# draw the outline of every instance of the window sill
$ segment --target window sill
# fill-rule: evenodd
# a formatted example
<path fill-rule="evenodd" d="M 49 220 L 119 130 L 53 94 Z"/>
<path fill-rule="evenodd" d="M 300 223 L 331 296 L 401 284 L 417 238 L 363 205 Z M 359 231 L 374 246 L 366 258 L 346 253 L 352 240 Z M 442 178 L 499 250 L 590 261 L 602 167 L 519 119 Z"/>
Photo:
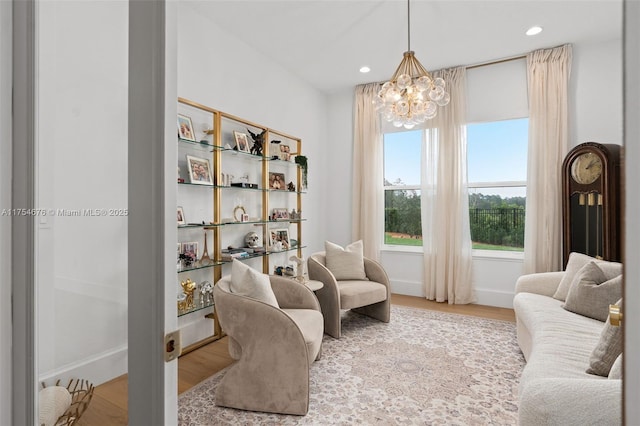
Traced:
<path fill-rule="evenodd" d="M 472 250 L 472 257 L 475 259 L 490 259 L 504 261 L 522 262 L 524 258 L 524 252 L 523 252 L 492 250 Z M 396 253 L 419 254 L 423 254 L 423 249 L 421 246 L 417 246 L 383 245 L 381 248 L 381 252 L 385 253 Z"/>
<path fill-rule="evenodd" d="M 501 260 L 522 262 L 524 258 L 524 252 L 511 251 L 489 250 L 472 250 L 472 257 L 475 259 L 492 259 Z"/>

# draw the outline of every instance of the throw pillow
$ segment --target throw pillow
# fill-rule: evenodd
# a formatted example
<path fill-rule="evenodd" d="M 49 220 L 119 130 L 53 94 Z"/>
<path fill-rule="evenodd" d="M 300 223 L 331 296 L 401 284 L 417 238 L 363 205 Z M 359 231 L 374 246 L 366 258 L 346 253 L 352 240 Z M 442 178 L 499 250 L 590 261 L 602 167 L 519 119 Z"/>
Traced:
<path fill-rule="evenodd" d="M 612 326 L 607 319 L 600 336 L 599 341 L 590 356 L 590 363 L 589 367 L 586 371 L 587 373 L 607 377 L 611 372 L 613 364 L 622 352 L 623 336 L 622 327 Z M 621 299 L 616 302 L 617 306 L 622 306 L 623 301 Z"/>
<path fill-rule="evenodd" d="M 563 277 L 553 297 L 558 300 L 565 301 L 572 283 L 578 271 L 588 263 L 594 261 L 600 266 L 608 280 L 622 274 L 622 265 L 621 263 L 598 260 L 590 256 L 581 253 L 571 252 L 564 273 Z"/>
<path fill-rule="evenodd" d="M 230 283 L 230 292 L 252 298 L 279 308 L 279 305 L 271 287 L 269 276 L 258 271 L 250 267 L 239 260 L 233 259 Z"/>
<path fill-rule="evenodd" d="M 623 355 L 621 353 L 616 359 L 612 366 L 608 376 L 608 379 L 622 379 L 622 359 Z"/>
<path fill-rule="evenodd" d="M 606 321 L 608 314 L 608 306 L 618 300 L 622 295 L 622 274 L 612 279 L 608 280 L 604 273 L 595 262 L 590 262 L 581 269 L 575 277 L 564 304 L 563 308 L 572 312 L 602 321 Z"/>
<path fill-rule="evenodd" d="M 330 270 L 337 280 L 368 280 L 366 276 L 364 265 L 363 246 L 363 242 L 360 240 L 350 244 L 345 248 L 325 240 L 326 262 L 326 267 Z"/>

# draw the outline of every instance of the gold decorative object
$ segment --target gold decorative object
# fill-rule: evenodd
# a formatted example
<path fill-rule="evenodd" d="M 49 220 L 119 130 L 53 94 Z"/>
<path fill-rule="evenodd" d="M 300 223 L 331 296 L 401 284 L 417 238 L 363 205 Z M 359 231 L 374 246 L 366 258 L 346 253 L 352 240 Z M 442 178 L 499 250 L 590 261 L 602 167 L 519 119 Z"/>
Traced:
<path fill-rule="evenodd" d="M 407 129 L 412 129 L 417 125 L 435 117 L 437 113 L 438 106 L 446 106 L 450 100 L 450 95 L 445 89 L 445 81 L 441 78 L 434 78 L 417 59 L 410 47 L 410 1 L 407 0 L 408 32 L 408 50 L 404 52 L 402 61 L 389 81 L 384 84 L 374 100 L 375 107 L 386 121 L 392 122 L 395 127 L 403 127 Z"/>
<path fill-rule="evenodd" d="M 197 284 L 189 278 L 186 279 L 188 280 L 180 282 L 186 297 L 185 301 L 184 301 L 186 309 L 191 309 L 195 307 L 194 302 L 194 298 L 193 294 L 197 286 Z"/>
<path fill-rule="evenodd" d="M 54 426 L 71 426 L 76 424 L 88 407 L 93 395 L 94 389 L 93 384 L 86 380 L 82 379 L 70 379 L 66 388 L 70 394 L 72 399 L 71 405 L 69 407 L 62 416 L 60 416 Z M 55 382 L 54 386 L 60 386 L 60 381 L 59 379 Z M 46 389 L 46 384 L 42 382 L 42 387 Z"/>

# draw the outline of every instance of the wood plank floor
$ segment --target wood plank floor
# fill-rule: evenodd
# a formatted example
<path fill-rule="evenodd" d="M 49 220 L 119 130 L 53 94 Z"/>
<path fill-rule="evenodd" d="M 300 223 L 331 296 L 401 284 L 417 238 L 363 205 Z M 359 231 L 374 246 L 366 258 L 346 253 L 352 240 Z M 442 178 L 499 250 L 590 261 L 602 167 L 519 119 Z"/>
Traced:
<path fill-rule="evenodd" d="M 127 425 L 127 376 L 124 375 L 96 387 L 90 406 L 78 423 L 82 426 L 110 426 Z M 178 361 L 178 392 L 182 393 L 229 365 L 233 362 L 227 351 L 227 338 L 223 338 L 180 357 Z M 446 303 L 438 303 L 417 297 L 393 294 L 391 304 L 480 317 L 515 322 L 515 315 L 512 309 L 500 308 L 478 305 L 450 305 Z"/>

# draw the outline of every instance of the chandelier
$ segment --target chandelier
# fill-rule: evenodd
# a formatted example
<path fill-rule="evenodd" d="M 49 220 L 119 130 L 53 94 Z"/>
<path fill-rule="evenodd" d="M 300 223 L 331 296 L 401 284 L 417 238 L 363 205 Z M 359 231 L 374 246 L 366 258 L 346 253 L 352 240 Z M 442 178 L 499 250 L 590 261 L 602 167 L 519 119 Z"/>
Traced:
<path fill-rule="evenodd" d="M 410 1 L 407 0 L 408 32 L 408 49 L 404 53 L 402 61 L 389 81 L 385 82 L 373 101 L 377 110 L 387 122 L 392 122 L 395 127 L 404 127 L 411 130 L 416 125 L 436 117 L 438 106 L 446 106 L 450 100 L 450 95 L 445 89 L 445 81 L 441 78 L 433 78 L 430 74 L 417 59 L 410 47 Z"/>

